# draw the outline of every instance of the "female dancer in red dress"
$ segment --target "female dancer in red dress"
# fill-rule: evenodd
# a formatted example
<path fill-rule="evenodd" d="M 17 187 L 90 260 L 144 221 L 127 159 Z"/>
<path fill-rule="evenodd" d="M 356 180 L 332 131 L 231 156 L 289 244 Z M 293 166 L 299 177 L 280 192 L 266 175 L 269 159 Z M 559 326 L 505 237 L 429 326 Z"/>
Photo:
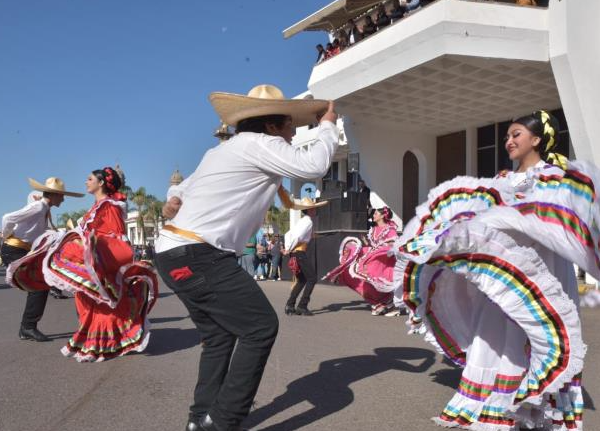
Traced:
<path fill-rule="evenodd" d="M 388 252 L 398 235 L 396 222 L 392 221 L 392 211 L 387 207 L 375 210 L 373 216 L 374 226 L 369 230 L 366 242 L 354 237 L 348 237 L 344 239 L 340 247 L 340 265 L 329 272 L 324 278 L 347 286 L 359 293 L 371 306 L 373 315 L 383 315 L 393 307 L 393 293 L 391 288 L 393 280 L 393 273 L 396 260 L 395 256 L 388 256 Z"/>
<path fill-rule="evenodd" d="M 123 355 L 131 351 L 143 351 L 149 340 L 149 326 L 147 315 L 154 304 L 157 296 L 157 280 L 153 269 L 146 263 L 134 262 L 132 250 L 125 233 L 126 197 L 118 192 L 122 183 L 116 171 L 110 167 L 91 172 L 86 182 L 87 192 L 95 196 L 96 202 L 85 215 L 77 228 L 68 232 L 49 232 L 40 237 L 28 255 L 10 265 L 7 272 L 7 280 L 14 286 L 28 291 L 46 289 L 50 286 L 75 293 L 75 300 L 80 326 L 62 350 L 64 356 L 73 357 L 79 361 L 100 361 Z"/>

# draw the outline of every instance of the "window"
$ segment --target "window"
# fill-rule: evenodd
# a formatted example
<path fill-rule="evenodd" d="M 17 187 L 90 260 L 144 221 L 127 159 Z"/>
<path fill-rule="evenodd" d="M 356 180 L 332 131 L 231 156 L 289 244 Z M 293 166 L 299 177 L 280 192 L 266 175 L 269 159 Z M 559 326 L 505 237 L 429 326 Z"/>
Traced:
<path fill-rule="evenodd" d="M 323 178 L 323 180 L 338 180 L 339 178 L 339 171 L 338 173 L 339 167 L 339 162 L 333 162 L 331 166 Z"/>
<path fill-rule="evenodd" d="M 513 168 L 513 163 L 510 159 L 508 153 L 505 148 L 504 142 L 509 128 L 513 121 L 506 121 L 498 124 L 497 131 L 497 150 L 496 154 L 497 160 L 497 171 L 507 170 L 505 169 L 512 170 Z"/>
<path fill-rule="evenodd" d="M 496 173 L 496 128 L 495 124 L 477 128 L 477 175 L 480 177 L 493 177 Z"/>

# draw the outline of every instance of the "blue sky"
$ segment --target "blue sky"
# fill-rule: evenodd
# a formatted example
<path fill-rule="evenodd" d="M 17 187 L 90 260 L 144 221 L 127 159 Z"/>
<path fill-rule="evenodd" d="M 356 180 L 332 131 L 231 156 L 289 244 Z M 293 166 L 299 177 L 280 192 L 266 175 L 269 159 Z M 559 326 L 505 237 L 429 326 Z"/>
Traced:
<path fill-rule="evenodd" d="M 84 192 L 84 178 L 94 169 L 119 163 L 125 172 L 128 185 L 135 189 L 141 186 L 162 199 L 165 195 L 170 175 L 176 167 L 186 176 L 195 169 L 204 152 L 217 142 L 211 135 L 219 122 L 208 101 L 210 91 L 245 93 L 260 82 L 278 85 L 288 97 L 304 92 L 316 56 L 315 45 L 326 41 L 326 33 L 307 31 L 285 41 L 282 30 L 327 4 L 327 0 L 284 1 L 272 0 L 213 2 L 202 0 L 0 0 L 0 205 L 0 215 L 24 206 L 29 190 L 27 176 L 42 182 L 49 176 L 60 176 L 71 190 Z M 91 207 L 93 199 L 87 196 L 81 199 L 68 198 L 54 214 Z"/>

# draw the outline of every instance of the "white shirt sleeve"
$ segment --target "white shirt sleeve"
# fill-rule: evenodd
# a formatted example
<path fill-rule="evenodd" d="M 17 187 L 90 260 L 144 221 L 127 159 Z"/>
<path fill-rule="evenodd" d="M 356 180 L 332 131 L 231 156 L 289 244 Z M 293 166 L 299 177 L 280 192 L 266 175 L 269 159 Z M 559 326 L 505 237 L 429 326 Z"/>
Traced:
<path fill-rule="evenodd" d="M 183 193 L 189 183 L 191 176 L 188 176 L 187 178 L 183 180 L 180 184 L 171 186 L 168 190 L 167 195 L 167 202 L 171 197 L 176 197 L 182 200 Z"/>
<path fill-rule="evenodd" d="M 282 138 L 277 136 L 262 135 L 265 137 L 256 148 L 252 149 L 252 153 L 247 155 L 261 170 L 289 178 L 310 179 L 323 177 L 331 165 L 338 145 L 339 137 L 338 128 L 331 122 L 325 121 L 320 124 L 316 140 L 307 147 L 293 147 Z"/>
<path fill-rule="evenodd" d="M 12 234 L 15 227 L 19 222 L 25 222 L 32 217 L 36 217 L 39 213 L 45 209 L 44 203 L 40 201 L 35 201 L 30 203 L 21 209 L 14 212 L 5 214 L 2 218 L 2 235 L 4 239 L 8 238 Z"/>

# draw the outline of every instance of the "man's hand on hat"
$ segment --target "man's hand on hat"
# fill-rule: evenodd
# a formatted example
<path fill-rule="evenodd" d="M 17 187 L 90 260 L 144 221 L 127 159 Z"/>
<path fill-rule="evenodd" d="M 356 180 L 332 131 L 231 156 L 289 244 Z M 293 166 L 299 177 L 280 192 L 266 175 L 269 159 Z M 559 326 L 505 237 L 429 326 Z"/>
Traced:
<path fill-rule="evenodd" d="M 174 218 L 175 216 L 178 212 L 182 204 L 182 200 L 176 197 L 171 197 L 163 207 L 162 210 L 162 214 L 165 218 L 170 219 Z"/>
<path fill-rule="evenodd" d="M 335 124 L 338 117 L 337 113 L 335 111 L 334 107 L 334 103 L 333 101 L 329 101 L 329 105 L 327 111 L 323 114 L 319 120 L 320 124 L 324 121 L 329 121 Z"/>

